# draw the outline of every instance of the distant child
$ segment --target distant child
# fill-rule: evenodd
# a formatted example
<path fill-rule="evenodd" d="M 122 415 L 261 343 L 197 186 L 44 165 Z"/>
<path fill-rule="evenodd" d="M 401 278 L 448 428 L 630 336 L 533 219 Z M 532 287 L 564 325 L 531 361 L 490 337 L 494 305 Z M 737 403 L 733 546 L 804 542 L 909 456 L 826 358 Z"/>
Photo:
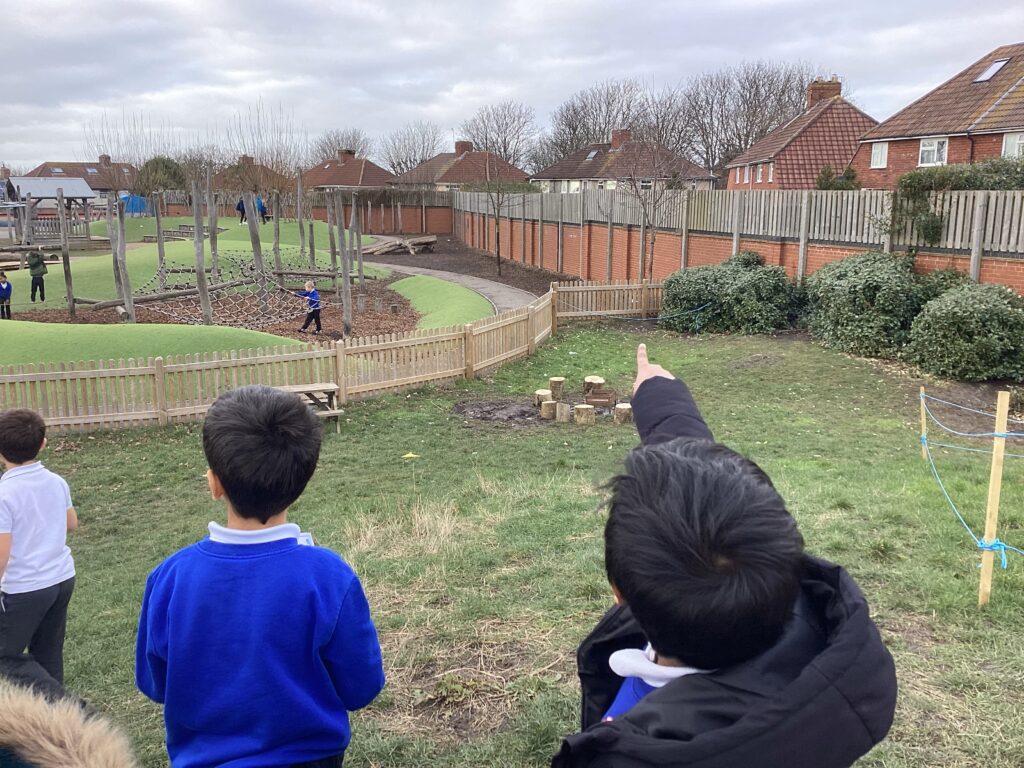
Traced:
<path fill-rule="evenodd" d="M 870 617 L 864 596 L 843 568 L 805 554 L 802 536 L 770 479 L 756 464 L 714 440 L 686 386 L 661 367 L 648 362 L 645 345 L 639 346 L 632 406 L 642 444 L 627 457 L 624 473 L 613 479 L 605 535 L 605 566 L 616 604 L 583 642 L 577 655 L 582 688 L 582 733 L 567 737 L 552 764 L 556 768 L 639 768 L 643 766 L 722 768 L 847 768 L 884 738 L 893 720 L 897 690 L 894 663 Z"/>
<path fill-rule="evenodd" d="M 315 327 L 314 334 L 319 334 L 322 329 L 320 316 L 321 306 L 318 291 L 316 290 L 314 282 L 310 280 L 304 284 L 305 290 L 295 292 L 295 296 L 307 298 L 308 304 L 308 310 L 304 324 L 299 330 L 299 332 L 306 332 L 311 323 L 315 322 Z"/>
<path fill-rule="evenodd" d="M 45 301 L 45 297 L 44 276 L 48 271 L 44 258 L 44 254 L 39 251 L 31 251 L 27 258 L 27 264 L 30 270 L 31 282 L 31 292 L 30 296 L 33 303 L 36 301 L 37 289 L 41 303 Z"/>
<path fill-rule="evenodd" d="M 247 221 L 245 207 L 243 198 L 239 198 L 239 200 L 235 207 L 236 211 L 240 216 L 239 224 L 245 223 Z"/>
<path fill-rule="evenodd" d="M 268 213 L 268 209 L 261 196 L 257 196 L 256 203 L 257 210 L 260 216 L 263 224 L 267 223 L 269 218 Z"/>
<path fill-rule="evenodd" d="M 321 441 L 321 422 L 298 397 L 264 386 L 248 386 L 221 394 L 208 411 L 203 428 L 203 447 L 208 464 L 207 479 L 212 497 L 226 504 L 226 526 L 209 522 L 209 537 L 170 556 L 148 576 L 137 636 L 136 681 L 140 691 L 164 706 L 167 745 L 172 767 L 267 766 L 340 767 L 351 734 L 347 712 L 367 706 L 385 686 L 381 652 L 363 589 L 353 569 L 331 550 L 302 544 L 299 526 L 288 522 L 288 508 L 303 492 L 317 465 Z"/>
<path fill-rule="evenodd" d="M 6 274 L 0 270 L 0 319 L 11 319 L 11 307 L 10 307 L 13 291 L 13 286 L 8 280 Z"/>
<path fill-rule="evenodd" d="M 16 683 L 34 687 L 47 696 L 57 697 L 63 694 L 63 651 L 68 607 L 75 584 L 75 566 L 65 539 L 68 531 L 77 528 L 77 517 L 66 481 L 44 467 L 37 457 L 46 444 L 45 423 L 40 415 L 31 410 L 18 409 L 0 412 L 0 455 L 5 471 L 0 479 L 0 647 L 0 674 Z"/>

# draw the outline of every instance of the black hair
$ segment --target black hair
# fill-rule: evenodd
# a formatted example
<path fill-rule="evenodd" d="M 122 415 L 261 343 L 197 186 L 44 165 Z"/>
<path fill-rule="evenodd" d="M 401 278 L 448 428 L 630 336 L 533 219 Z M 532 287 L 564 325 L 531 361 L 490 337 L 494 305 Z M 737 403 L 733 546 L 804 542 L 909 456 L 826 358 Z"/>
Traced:
<path fill-rule="evenodd" d="M 11 463 L 21 464 L 35 459 L 41 450 L 46 431 L 45 421 L 37 412 L 26 409 L 14 409 L 0 412 L 0 454 Z"/>
<path fill-rule="evenodd" d="M 748 660 L 768 649 L 779 639 L 790 616 L 798 594 L 803 566 L 803 537 L 767 475 L 756 464 L 724 446 L 709 441 L 680 438 L 669 442 L 637 448 L 628 455 L 624 473 L 610 481 L 609 517 L 605 529 L 606 568 L 609 579 L 623 597 L 656 652 L 700 669 L 720 669 Z"/>
<path fill-rule="evenodd" d="M 318 418 L 298 396 L 263 386 L 246 386 L 221 394 L 208 410 L 203 427 L 203 447 L 209 467 L 220 481 L 233 508 L 241 517 L 259 519 L 263 524 L 271 517 L 283 511 L 301 495 L 316 468 L 321 444 L 321 426 Z"/>

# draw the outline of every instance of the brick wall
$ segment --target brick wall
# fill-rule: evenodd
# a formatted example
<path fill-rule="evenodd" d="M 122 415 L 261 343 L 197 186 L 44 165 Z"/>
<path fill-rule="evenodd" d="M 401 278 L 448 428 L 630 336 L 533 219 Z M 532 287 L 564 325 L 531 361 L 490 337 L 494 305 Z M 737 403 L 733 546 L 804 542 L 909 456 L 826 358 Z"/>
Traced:
<path fill-rule="evenodd" d="M 888 141 L 887 167 L 883 169 L 870 169 L 871 143 L 863 143 L 859 147 L 852 163 L 859 182 L 864 189 L 894 189 L 898 178 L 905 173 L 918 168 L 920 144 L 919 138 Z M 1003 134 L 987 134 L 973 137 L 973 157 L 972 153 L 972 138 L 963 136 L 950 137 L 947 150 L 947 164 L 958 164 L 978 161 L 989 158 L 1002 156 Z"/>

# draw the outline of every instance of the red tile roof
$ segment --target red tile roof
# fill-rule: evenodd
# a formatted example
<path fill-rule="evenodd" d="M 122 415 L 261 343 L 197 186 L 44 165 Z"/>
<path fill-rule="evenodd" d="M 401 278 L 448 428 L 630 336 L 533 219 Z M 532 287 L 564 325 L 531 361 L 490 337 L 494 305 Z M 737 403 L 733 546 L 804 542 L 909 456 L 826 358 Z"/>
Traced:
<path fill-rule="evenodd" d="M 946 82 L 925 95 L 862 136 L 862 141 L 929 136 L 1008 131 L 1024 129 L 1024 42 L 997 48 Z M 1001 59 L 1009 59 L 1000 69 L 985 82 L 974 82 L 992 63 Z"/>
<path fill-rule="evenodd" d="M 325 187 L 383 187 L 396 180 L 396 176 L 367 159 L 349 155 L 327 160 L 303 172 L 303 183 L 306 188 Z"/>
<path fill-rule="evenodd" d="M 67 162 L 47 161 L 28 172 L 25 176 L 52 178 L 84 178 L 91 189 L 98 192 L 127 190 L 135 180 L 136 170 L 131 164 L 115 162 L 106 164 L 101 162 Z"/>
<path fill-rule="evenodd" d="M 240 158 L 239 162 L 223 169 L 214 175 L 212 181 L 214 189 L 220 191 L 236 192 L 277 190 L 281 191 L 290 190 L 295 186 L 296 182 L 294 178 L 281 174 L 264 165 L 253 162 L 252 158 Z"/>
<path fill-rule="evenodd" d="M 532 176 L 532 179 L 546 180 L 567 179 L 617 179 L 629 177 L 654 178 L 715 179 L 712 174 L 686 159 L 673 153 L 663 146 L 637 141 L 626 141 L 615 151 L 610 143 L 593 144 L 567 156 Z"/>
<path fill-rule="evenodd" d="M 526 181 L 529 175 L 490 152 L 480 151 L 469 151 L 461 153 L 442 153 L 425 161 L 415 168 L 397 177 L 393 183 L 401 185 L 468 184 L 499 180 Z"/>

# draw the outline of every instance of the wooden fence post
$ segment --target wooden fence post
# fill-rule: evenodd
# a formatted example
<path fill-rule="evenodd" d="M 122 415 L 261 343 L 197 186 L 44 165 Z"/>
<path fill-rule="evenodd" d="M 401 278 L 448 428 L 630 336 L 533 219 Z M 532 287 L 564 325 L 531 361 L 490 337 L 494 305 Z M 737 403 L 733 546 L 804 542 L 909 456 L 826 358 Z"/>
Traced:
<path fill-rule="evenodd" d="M 555 281 L 550 284 L 551 302 L 551 328 L 550 335 L 553 336 L 557 333 L 558 317 L 558 285 Z"/>
<path fill-rule="evenodd" d="M 563 215 L 564 207 L 564 196 L 560 192 L 559 198 L 557 233 L 556 268 L 557 273 L 563 273 L 564 245 L 564 238 L 563 229 L 564 219 Z"/>
<path fill-rule="evenodd" d="M 922 459 L 928 460 L 928 451 L 926 443 L 927 439 L 927 416 L 925 400 L 925 389 L 922 385 L 919 392 L 920 400 L 921 445 Z"/>
<path fill-rule="evenodd" d="M 473 323 L 469 323 L 464 326 L 464 347 L 465 379 L 473 379 L 475 372 Z"/>
<path fill-rule="evenodd" d="M 614 224 L 614 215 L 617 191 L 613 189 L 609 196 L 609 205 L 607 225 L 607 274 L 606 279 L 611 282 L 613 273 L 613 240 L 614 234 L 613 230 Z"/>
<path fill-rule="evenodd" d="M 893 229 L 895 225 L 895 214 L 894 207 L 896 202 L 894 192 L 885 192 L 883 207 L 883 212 L 886 216 L 886 225 L 883 233 L 882 246 L 882 252 L 891 254 L 893 249 Z"/>
<path fill-rule="evenodd" d="M 527 352 L 528 356 L 532 356 L 536 349 L 536 342 L 535 335 L 533 330 L 534 326 L 535 308 L 532 302 L 527 308 L 527 313 L 526 317 L 527 321 L 527 334 L 528 338 L 527 342 L 528 346 Z"/>
<path fill-rule="evenodd" d="M 521 225 L 521 263 L 526 264 L 526 195 L 522 194 Z"/>
<path fill-rule="evenodd" d="M 641 317 L 646 319 L 648 315 L 648 303 L 649 299 L 648 292 L 648 282 L 645 278 L 641 283 L 640 299 Z"/>
<path fill-rule="evenodd" d="M 586 223 L 586 191 L 584 186 L 585 182 L 581 182 L 580 200 L 579 239 L 579 264 L 578 275 L 583 279 L 587 279 L 588 275 L 584 263 L 584 234 Z"/>
<path fill-rule="evenodd" d="M 155 371 L 154 374 L 154 385 L 155 407 L 157 411 L 158 424 L 165 425 L 168 423 L 168 418 L 166 398 L 164 363 L 163 357 L 157 356 L 154 360 Z"/>
<path fill-rule="evenodd" d="M 421 233 L 426 235 L 427 231 L 427 222 L 425 200 L 425 192 L 421 192 Z"/>
<path fill-rule="evenodd" d="M 734 256 L 738 254 L 740 246 L 741 222 L 741 218 L 743 211 L 743 192 L 739 190 L 733 191 L 732 208 L 732 244 L 731 255 Z"/>
<path fill-rule="evenodd" d="M 347 343 L 344 339 L 335 342 L 336 363 L 335 367 L 336 371 L 336 383 L 339 388 L 338 399 L 340 404 L 345 404 L 348 400 L 348 390 L 347 383 L 346 364 L 345 360 Z"/>
<path fill-rule="evenodd" d="M 70 265 L 69 244 L 68 225 L 62 187 L 56 190 L 58 213 L 58 219 L 60 227 L 62 263 L 66 289 L 66 293 L 69 315 L 72 320 L 76 318 L 76 308 L 73 289 L 72 275 Z"/>
<path fill-rule="evenodd" d="M 1009 405 L 1009 392 L 1004 390 L 998 393 L 997 398 L 995 436 L 993 442 L 993 450 L 986 513 L 986 521 L 982 543 L 992 544 L 997 537 L 998 518 L 1002 480 Z M 985 605 L 990 601 L 995 552 L 989 548 L 982 552 L 981 574 L 979 589 L 979 606 Z"/>
<path fill-rule="evenodd" d="M 798 260 L 796 272 L 796 281 L 798 285 L 802 283 L 806 274 L 809 228 L 810 198 L 810 190 L 803 190 L 801 197 L 800 219 L 799 230 L 799 243 Z"/>
<path fill-rule="evenodd" d="M 984 235 L 985 231 L 989 193 L 983 190 L 975 192 L 977 196 L 975 204 L 970 257 L 970 278 L 979 283 L 980 277 Z"/>
<path fill-rule="evenodd" d="M 688 248 L 689 226 L 689 202 L 690 190 L 684 190 L 682 196 L 682 206 L 680 235 L 681 241 L 680 264 L 680 269 L 685 270 L 688 266 Z"/>
<path fill-rule="evenodd" d="M 537 263 L 534 265 L 543 268 L 544 266 L 544 205 L 545 193 L 541 193 L 539 199 L 538 216 L 537 220 L 538 224 L 538 231 L 537 236 L 538 240 Z"/>

